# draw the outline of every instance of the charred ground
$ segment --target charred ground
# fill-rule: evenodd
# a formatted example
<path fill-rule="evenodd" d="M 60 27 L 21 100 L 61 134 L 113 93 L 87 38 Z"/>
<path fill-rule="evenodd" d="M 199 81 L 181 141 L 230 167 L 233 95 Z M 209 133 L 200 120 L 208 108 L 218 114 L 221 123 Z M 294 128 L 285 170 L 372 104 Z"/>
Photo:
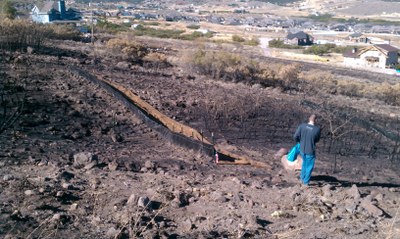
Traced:
<path fill-rule="evenodd" d="M 2 237 L 11 238 L 248 238 L 395 238 L 399 233 L 399 202 L 398 148 L 399 134 L 398 107 L 376 99 L 312 90 L 309 95 L 302 84 L 295 83 L 299 88 L 288 87 L 281 75 L 274 77 L 282 82 L 274 84 L 242 80 L 232 81 L 231 75 L 215 79 L 184 60 L 187 49 L 194 49 L 193 43 L 137 38 L 152 56 L 133 60 L 129 56 L 98 42 L 95 46 L 67 41 L 57 41 L 31 54 L 3 51 L 1 57 L 1 71 L 4 84 L 3 92 L 11 113 L 23 102 L 15 122 L 1 134 L 0 229 Z M 214 133 L 218 143 L 227 145 L 231 150 L 270 164 L 273 170 L 240 166 L 219 166 L 203 154 L 172 143 L 133 114 L 130 110 L 100 87 L 87 79 L 88 74 L 93 77 L 114 81 L 127 87 L 168 116 L 204 132 L 207 137 Z M 321 115 L 320 123 L 323 128 L 322 142 L 318 145 L 317 166 L 310 189 L 299 187 L 296 174 L 284 172 L 273 156 L 279 148 L 293 146 L 291 136 L 297 125 L 313 112 Z M 250 50 L 234 46 L 223 46 L 222 50 L 238 52 L 249 57 L 258 58 Z M 273 59 L 263 58 L 266 64 L 283 67 L 290 64 Z M 343 78 L 346 73 L 340 69 L 332 69 L 333 74 Z M 210 44 L 205 49 L 215 51 L 220 50 L 221 46 Z M 311 72 L 307 66 L 300 66 L 303 72 Z M 359 79 L 369 85 L 369 78 Z M 352 79 L 356 79 L 357 73 L 351 72 Z M 392 79 L 387 78 L 388 84 L 395 84 Z"/>

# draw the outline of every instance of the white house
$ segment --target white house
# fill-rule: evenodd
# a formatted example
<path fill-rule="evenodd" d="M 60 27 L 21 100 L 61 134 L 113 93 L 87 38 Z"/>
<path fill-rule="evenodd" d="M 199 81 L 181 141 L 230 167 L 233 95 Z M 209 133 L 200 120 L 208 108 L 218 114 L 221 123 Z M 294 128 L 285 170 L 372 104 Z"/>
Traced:
<path fill-rule="evenodd" d="M 398 64 L 398 59 L 399 49 L 395 47 L 388 44 L 377 44 L 379 45 L 374 45 L 358 49 L 354 48 L 350 51 L 343 53 L 344 60 L 344 64 L 348 66 L 363 66 L 381 68 L 383 69 L 391 67 Z"/>
<path fill-rule="evenodd" d="M 79 20 L 81 17 L 79 12 L 75 10 L 70 8 L 66 10 L 65 2 L 64 0 L 60 0 L 58 1 L 48 1 L 41 5 L 35 5 L 31 12 L 31 17 L 34 22 L 41 23 L 50 23 L 56 21 L 62 21 Z"/>

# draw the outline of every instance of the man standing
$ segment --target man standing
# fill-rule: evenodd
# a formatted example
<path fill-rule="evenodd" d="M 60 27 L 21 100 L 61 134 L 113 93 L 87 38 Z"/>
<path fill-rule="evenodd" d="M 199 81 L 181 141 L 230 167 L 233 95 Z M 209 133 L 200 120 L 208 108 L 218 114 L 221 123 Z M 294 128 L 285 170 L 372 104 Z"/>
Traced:
<path fill-rule="evenodd" d="M 300 153 L 303 159 L 301 172 L 300 177 L 301 182 L 305 185 L 308 185 L 311 177 L 312 172 L 314 168 L 315 160 L 315 144 L 319 141 L 320 137 L 320 127 L 315 125 L 316 121 L 316 115 L 312 114 L 309 118 L 308 123 L 304 123 L 300 124 L 295 133 L 294 136 L 295 141 L 300 143 Z"/>

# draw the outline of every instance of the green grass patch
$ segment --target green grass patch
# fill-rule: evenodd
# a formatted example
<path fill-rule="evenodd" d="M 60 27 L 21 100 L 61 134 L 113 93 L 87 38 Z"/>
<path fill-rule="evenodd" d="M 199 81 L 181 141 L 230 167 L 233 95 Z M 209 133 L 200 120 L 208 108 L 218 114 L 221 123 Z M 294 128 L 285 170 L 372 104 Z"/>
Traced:
<path fill-rule="evenodd" d="M 188 25 L 187 24 L 186 28 L 196 30 L 200 28 L 200 25 L 192 24 Z"/>
<path fill-rule="evenodd" d="M 303 53 L 306 54 L 322 55 L 330 53 L 343 53 L 348 50 L 353 48 L 355 46 L 338 46 L 335 44 L 322 44 L 318 45 L 313 45 L 305 49 L 304 49 Z"/>
<path fill-rule="evenodd" d="M 353 17 L 348 19 L 342 18 L 336 18 L 332 16 L 334 15 L 328 14 L 322 14 L 317 16 L 315 15 L 309 15 L 307 18 L 317 21 L 322 22 L 332 22 L 345 23 L 362 24 L 366 24 L 383 25 L 381 26 L 390 25 L 394 25 L 398 26 L 400 25 L 400 21 L 391 21 L 380 19 L 368 19 L 370 18 L 365 19 L 361 19 L 355 18 Z"/>
<path fill-rule="evenodd" d="M 96 31 L 100 31 L 110 33 L 115 33 L 129 30 L 130 26 L 130 23 L 129 25 L 119 24 L 112 23 L 104 20 L 98 20 L 96 26 Z"/>
<path fill-rule="evenodd" d="M 251 39 L 244 42 L 243 44 L 251 46 L 258 46 L 260 43 L 258 38 L 251 38 Z"/>
<path fill-rule="evenodd" d="M 232 41 L 241 43 L 245 42 L 245 39 L 242 37 L 237 35 L 233 35 L 232 37 Z"/>
<path fill-rule="evenodd" d="M 211 32 L 204 34 L 200 32 L 194 32 L 190 34 L 183 34 L 186 32 L 183 30 L 176 30 L 162 29 L 158 29 L 147 27 L 145 27 L 141 25 L 140 25 L 134 30 L 134 34 L 138 36 L 142 36 L 143 35 L 160 38 L 169 38 L 174 39 L 189 40 L 193 40 L 204 37 L 205 38 L 209 38 L 213 36 Z"/>
<path fill-rule="evenodd" d="M 269 42 L 269 47 L 274 48 L 291 49 L 303 49 L 303 47 L 294 45 L 285 44 L 283 40 L 278 39 L 274 39 L 270 41 Z"/>
<path fill-rule="evenodd" d="M 146 26 L 159 26 L 160 24 L 159 22 L 153 21 L 140 21 L 139 24 Z"/>

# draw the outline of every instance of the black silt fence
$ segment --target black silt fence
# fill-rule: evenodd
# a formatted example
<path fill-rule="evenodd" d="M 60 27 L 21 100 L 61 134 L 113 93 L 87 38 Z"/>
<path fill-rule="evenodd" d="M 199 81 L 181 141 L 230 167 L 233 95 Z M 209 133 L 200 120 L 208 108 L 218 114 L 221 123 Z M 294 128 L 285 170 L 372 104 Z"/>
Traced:
<path fill-rule="evenodd" d="M 76 67 L 70 67 L 71 70 L 77 72 L 81 76 L 85 78 L 91 82 L 98 85 L 104 89 L 109 93 L 119 100 L 128 108 L 139 118 L 142 120 L 151 128 L 162 135 L 167 140 L 181 146 L 204 153 L 205 155 L 212 156 L 215 154 L 215 150 L 213 146 L 209 144 L 202 142 L 196 140 L 191 138 L 171 131 L 166 127 L 157 119 L 139 107 L 126 96 L 118 90 L 113 87 L 105 82 L 98 79 L 94 76 L 85 71 L 80 69 Z M 223 157 L 222 160 L 233 161 L 228 157 Z"/>

